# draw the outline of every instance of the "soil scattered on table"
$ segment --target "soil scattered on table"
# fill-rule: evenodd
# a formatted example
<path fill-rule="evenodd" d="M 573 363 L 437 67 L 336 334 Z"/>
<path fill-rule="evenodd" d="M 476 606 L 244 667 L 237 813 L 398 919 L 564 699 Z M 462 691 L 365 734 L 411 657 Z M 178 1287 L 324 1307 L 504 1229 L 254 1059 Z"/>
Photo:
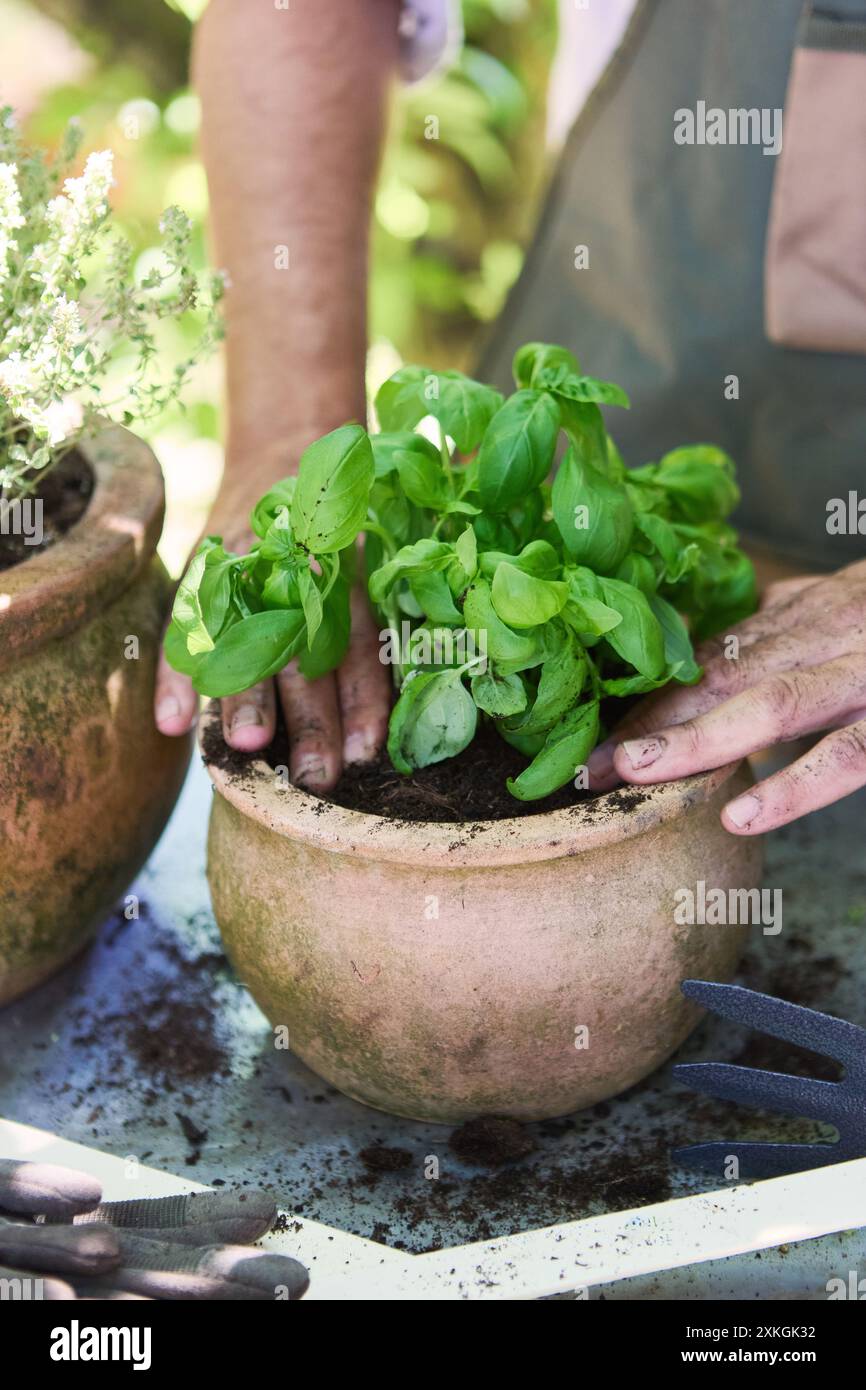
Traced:
<path fill-rule="evenodd" d="M 452 1132 L 448 1145 L 463 1161 L 471 1166 L 484 1167 L 496 1167 L 522 1159 L 535 1150 L 536 1144 L 528 1130 L 518 1121 L 512 1118 L 499 1116 L 483 1116 L 468 1121 Z"/>
<path fill-rule="evenodd" d="M 406 1169 L 412 1164 L 413 1156 L 409 1150 L 397 1147 L 390 1147 L 379 1144 L 373 1144 L 360 1151 L 358 1156 L 369 1171 L 377 1173 L 390 1173 Z"/>
<path fill-rule="evenodd" d="M 603 799 L 569 784 L 539 802 L 521 802 L 507 790 L 506 779 L 516 777 L 527 767 L 527 760 L 501 738 L 491 725 L 484 724 L 466 754 L 434 764 L 407 777 L 396 772 L 385 751 L 373 762 L 346 767 L 334 791 L 320 798 L 323 812 L 328 803 L 394 820 L 447 824 L 474 823 L 541 814 L 568 808 L 594 815 L 601 813 L 630 813 L 651 796 L 651 789 L 625 785 Z M 290 755 L 286 731 L 280 720 L 273 742 L 261 753 L 251 755 L 228 748 L 218 723 L 209 724 L 203 738 L 204 761 L 236 778 L 251 777 L 253 761 L 263 758 L 273 769 L 290 767 Z"/>
<path fill-rule="evenodd" d="M 41 540 L 37 543 L 22 534 L 3 534 L 4 527 L 0 527 L 0 571 L 8 569 L 41 553 L 68 532 L 82 517 L 92 496 L 94 481 L 91 469 L 81 454 L 73 450 L 60 463 L 41 479 L 38 486 L 30 496 L 31 508 L 22 510 L 21 515 L 28 524 L 28 530 L 32 530 L 32 523 L 38 513 L 33 511 L 32 504 L 38 502 L 42 503 Z M 11 529 L 13 513 L 6 522 L 6 529 Z"/>
<path fill-rule="evenodd" d="M 535 1224 L 554 1224 L 602 1211 L 619 1211 L 667 1200 L 671 1197 L 671 1167 L 667 1139 L 632 1152 L 603 1159 L 587 1154 L 583 1162 L 549 1168 L 543 1163 L 504 1165 L 495 1173 L 480 1174 L 458 1181 L 445 1176 L 434 1182 L 424 1182 L 420 1191 L 405 1193 L 394 1200 L 394 1208 L 409 1235 L 436 1222 L 444 1234 L 459 1228 L 463 1239 L 473 1242 L 491 1239 L 508 1231 L 526 1229 Z M 383 1224 L 373 1238 L 398 1247 L 402 1245 Z M 433 1249 L 439 1246 L 409 1244 L 412 1249 Z"/>

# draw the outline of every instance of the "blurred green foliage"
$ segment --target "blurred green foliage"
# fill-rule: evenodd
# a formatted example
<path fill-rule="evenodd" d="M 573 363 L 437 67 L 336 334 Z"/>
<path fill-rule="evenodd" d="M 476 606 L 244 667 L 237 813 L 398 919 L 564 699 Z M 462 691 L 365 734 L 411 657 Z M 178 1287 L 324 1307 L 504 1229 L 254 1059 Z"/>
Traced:
<path fill-rule="evenodd" d="M 373 339 L 383 338 L 394 344 L 404 360 L 421 360 L 436 365 L 466 366 L 472 361 L 482 329 L 496 316 L 522 264 L 523 248 L 531 232 L 544 175 L 544 129 L 547 81 L 556 39 L 556 0 L 463 0 L 465 41 L 454 69 L 436 79 L 405 90 L 399 96 L 376 203 L 371 313 Z"/>

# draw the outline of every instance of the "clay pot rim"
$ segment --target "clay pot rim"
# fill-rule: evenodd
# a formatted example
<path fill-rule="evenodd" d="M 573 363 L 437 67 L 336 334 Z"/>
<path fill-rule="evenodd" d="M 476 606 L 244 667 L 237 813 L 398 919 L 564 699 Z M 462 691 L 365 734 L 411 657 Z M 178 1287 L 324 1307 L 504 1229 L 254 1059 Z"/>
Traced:
<path fill-rule="evenodd" d="M 78 441 L 75 447 L 93 470 L 94 486 L 90 501 L 80 520 L 58 542 L 0 573 L 0 667 L 76 628 L 123 593 L 154 554 L 163 523 L 164 489 L 160 467 L 150 447 L 126 428 L 106 422 L 104 427 Z"/>
<path fill-rule="evenodd" d="M 595 798 L 592 811 L 580 807 L 500 820 L 445 824 L 391 819 L 334 805 L 290 785 L 278 787 L 272 768 L 262 758 L 250 759 L 249 771 L 240 776 L 212 764 L 204 752 L 204 735 L 220 718 L 217 702 L 210 702 L 202 714 L 198 744 L 216 792 L 248 819 L 268 830 L 322 850 L 361 858 L 441 869 L 505 867 L 592 852 L 644 834 L 706 802 L 736 772 L 739 760 L 713 771 L 642 789 L 646 798 L 626 814 L 615 805 L 616 792 Z"/>

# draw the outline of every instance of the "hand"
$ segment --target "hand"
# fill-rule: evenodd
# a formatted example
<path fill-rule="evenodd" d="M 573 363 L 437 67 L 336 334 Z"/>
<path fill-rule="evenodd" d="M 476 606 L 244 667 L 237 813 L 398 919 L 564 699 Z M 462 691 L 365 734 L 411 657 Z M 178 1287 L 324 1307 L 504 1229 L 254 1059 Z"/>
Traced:
<path fill-rule="evenodd" d="M 694 687 L 671 686 L 637 706 L 611 740 L 596 749 L 588 762 L 593 787 L 606 791 L 619 780 L 640 784 L 661 782 L 712 769 L 781 743 L 824 730 L 831 730 L 803 756 L 724 807 L 721 821 L 732 834 L 759 834 L 792 821 L 866 785 L 866 560 L 826 577 L 805 577 L 770 585 L 758 614 L 700 647 L 695 656 L 705 668 L 704 678 Z"/>
<path fill-rule="evenodd" d="M 275 733 L 277 693 L 281 703 L 290 743 L 290 775 L 293 782 L 319 794 L 334 788 L 343 766 L 373 760 L 385 741 L 391 698 L 391 684 L 388 667 L 379 660 L 380 648 L 374 618 L 362 588 L 356 588 L 351 596 L 352 622 L 349 651 L 339 670 L 314 681 L 306 681 L 294 660 L 273 679 L 221 701 L 223 731 L 227 745 L 250 754 L 268 747 Z M 174 736 L 187 733 L 196 719 L 198 700 L 190 679 L 170 668 L 161 650 L 158 665 L 154 704 L 156 725 L 163 734 Z M 229 547 L 242 553 L 252 544 L 250 536 L 239 536 L 212 521 L 208 533 L 223 534 Z"/>

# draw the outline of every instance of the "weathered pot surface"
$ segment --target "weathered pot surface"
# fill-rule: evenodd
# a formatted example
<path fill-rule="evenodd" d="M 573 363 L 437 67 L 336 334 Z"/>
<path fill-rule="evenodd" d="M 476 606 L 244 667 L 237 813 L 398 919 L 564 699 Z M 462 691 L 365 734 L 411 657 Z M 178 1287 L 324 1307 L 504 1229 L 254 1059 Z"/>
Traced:
<path fill-rule="evenodd" d="M 679 992 L 683 978 L 730 979 L 748 928 L 677 924 L 677 888 L 751 888 L 759 885 L 763 849 L 758 839 L 728 835 L 719 822 L 720 806 L 752 781 L 743 764 L 654 788 L 625 789 L 569 809 L 476 824 L 445 825 L 389 820 L 333 806 L 284 783 L 265 762 L 257 760 L 242 775 L 208 765 L 216 789 L 210 826 L 208 871 L 214 907 L 229 957 L 273 1025 L 309 1067 L 349 1096 L 397 1115 L 444 1123 L 492 1112 L 532 1120 L 564 1114 L 619 1093 L 659 1066 L 689 1034 L 700 1014 Z M 211 706 L 204 727 L 219 716 Z"/>
<path fill-rule="evenodd" d="M 156 731 L 151 713 L 155 662 L 171 589 L 167 576 L 155 553 L 165 507 L 162 477 L 155 457 L 146 445 L 121 427 L 108 427 L 79 447 L 94 473 L 94 492 L 80 521 L 54 545 L 0 575 L 0 1005 L 44 980 L 81 949 L 149 855 L 177 798 L 189 756 L 189 740 L 168 740 Z"/>

